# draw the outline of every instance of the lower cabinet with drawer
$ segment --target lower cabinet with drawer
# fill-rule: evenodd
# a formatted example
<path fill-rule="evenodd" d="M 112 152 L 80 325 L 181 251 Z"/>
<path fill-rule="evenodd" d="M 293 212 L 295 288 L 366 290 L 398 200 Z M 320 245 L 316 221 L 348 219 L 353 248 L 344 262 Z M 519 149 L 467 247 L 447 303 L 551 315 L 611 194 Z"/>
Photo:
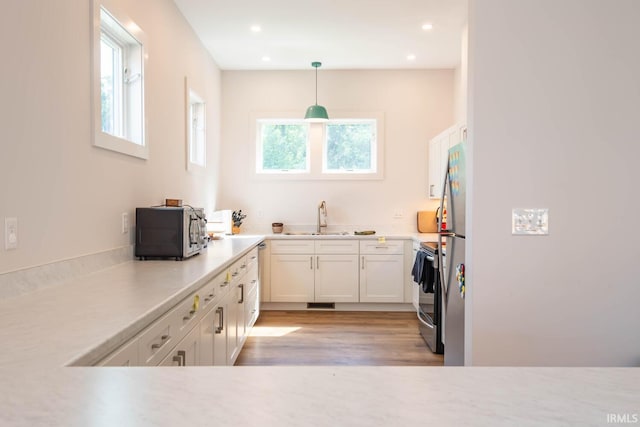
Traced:
<path fill-rule="evenodd" d="M 271 302 L 358 302 L 358 241 L 352 240 L 282 240 L 272 242 L 271 251 Z"/>
<path fill-rule="evenodd" d="M 97 363 L 96 366 L 187 366 L 210 365 L 233 365 L 258 315 L 259 293 L 259 284 L 257 254 L 257 248 L 235 262 L 223 273 L 218 275 L 151 324 L 136 336 Z"/>
<path fill-rule="evenodd" d="M 360 302 L 383 302 L 400 303 L 404 301 L 404 243 L 398 240 L 381 242 L 375 241 L 360 241 Z"/>
<path fill-rule="evenodd" d="M 200 348 L 201 344 L 200 339 L 200 332 L 199 327 L 194 327 L 175 347 L 160 363 L 160 366 L 196 366 L 200 365 Z"/>
<path fill-rule="evenodd" d="M 355 302 L 368 303 L 404 303 L 404 278 L 405 263 L 404 256 L 404 240 L 367 239 L 367 240 L 326 239 L 310 240 L 283 240 L 271 241 L 271 261 L 270 265 L 271 277 L 271 302 L 308 302 L 351 303 Z"/>

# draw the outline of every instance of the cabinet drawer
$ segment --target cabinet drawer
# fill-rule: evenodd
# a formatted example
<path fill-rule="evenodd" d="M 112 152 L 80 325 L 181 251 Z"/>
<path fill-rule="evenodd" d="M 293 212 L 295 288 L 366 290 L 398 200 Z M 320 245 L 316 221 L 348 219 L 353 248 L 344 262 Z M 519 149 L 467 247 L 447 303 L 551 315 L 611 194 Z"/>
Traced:
<path fill-rule="evenodd" d="M 248 269 L 258 262 L 258 252 L 259 248 L 255 247 L 246 255 L 246 261 L 247 267 Z"/>
<path fill-rule="evenodd" d="M 271 254 L 295 254 L 314 253 L 315 249 L 314 240 L 271 240 Z"/>
<path fill-rule="evenodd" d="M 315 254 L 358 254 L 359 249 L 359 245 L 357 240 L 328 240 L 323 239 L 315 241 Z"/>
<path fill-rule="evenodd" d="M 225 279 L 224 274 L 217 276 L 202 287 L 198 292 L 200 299 L 200 309 L 203 311 L 207 310 L 211 307 L 221 298 L 222 294 L 221 290 L 221 286 Z"/>
<path fill-rule="evenodd" d="M 139 364 L 142 366 L 151 366 L 158 365 L 161 360 L 167 355 L 179 340 L 178 333 L 179 325 L 176 323 L 177 319 L 172 310 L 152 324 L 139 336 L 138 345 Z"/>
<path fill-rule="evenodd" d="M 200 309 L 200 305 L 203 299 L 199 292 L 198 292 L 182 301 L 177 307 L 172 310 L 172 312 L 175 317 L 175 322 L 178 327 L 178 339 L 182 339 L 186 334 L 189 331 L 198 323 L 198 313 Z"/>
<path fill-rule="evenodd" d="M 383 243 L 378 240 L 365 240 L 360 242 L 360 254 L 403 254 L 404 250 L 404 241 L 400 240 L 385 240 Z"/>

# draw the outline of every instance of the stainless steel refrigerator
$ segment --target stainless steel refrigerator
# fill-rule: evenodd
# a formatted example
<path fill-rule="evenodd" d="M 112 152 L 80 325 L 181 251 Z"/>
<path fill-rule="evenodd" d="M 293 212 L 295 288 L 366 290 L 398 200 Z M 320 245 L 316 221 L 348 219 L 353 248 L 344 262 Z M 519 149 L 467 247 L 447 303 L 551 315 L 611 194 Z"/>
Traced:
<path fill-rule="evenodd" d="M 438 219 L 442 232 L 439 239 L 441 248 L 446 238 L 446 257 L 443 263 L 443 251 L 439 250 L 440 264 L 440 279 L 443 287 L 442 292 L 444 311 L 444 364 L 449 366 L 464 365 L 465 313 L 465 210 L 466 184 L 465 156 L 465 141 L 449 149 L 448 161 Z"/>

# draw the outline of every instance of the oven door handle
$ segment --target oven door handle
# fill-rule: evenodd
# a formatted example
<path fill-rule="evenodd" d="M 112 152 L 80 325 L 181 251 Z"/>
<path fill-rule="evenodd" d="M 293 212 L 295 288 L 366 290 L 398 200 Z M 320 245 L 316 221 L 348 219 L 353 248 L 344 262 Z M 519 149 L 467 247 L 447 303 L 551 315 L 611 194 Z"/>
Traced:
<path fill-rule="evenodd" d="M 417 313 L 417 317 L 419 321 L 419 322 L 428 327 L 432 329 L 434 328 L 434 325 L 432 324 L 430 324 L 424 321 L 420 315 L 420 314 L 419 310 Z"/>

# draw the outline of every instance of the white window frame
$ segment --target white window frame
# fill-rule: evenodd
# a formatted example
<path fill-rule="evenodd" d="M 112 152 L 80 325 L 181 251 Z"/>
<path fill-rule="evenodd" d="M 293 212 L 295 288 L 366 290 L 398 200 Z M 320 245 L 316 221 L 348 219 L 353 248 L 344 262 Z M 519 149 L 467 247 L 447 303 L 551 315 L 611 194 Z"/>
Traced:
<path fill-rule="evenodd" d="M 366 112 L 330 111 L 330 118 L 327 122 L 310 124 L 308 145 L 307 152 L 308 172 L 290 171 L 261 171 L 262 157 L 258 122 L 262 120 L 271 119 L 275 121 L 300 120 L 300 112 L 285 112 L 251 113 L 250 118 L 251 127 L 250 132 L 254 139 L 253 143 L 249 144 L 251 149 L 251 158 L 254 159 L 253 176 L 255 180 L 269 180 L 273 179 L 288 180 L 379 180 L 384 179 L 384 155 L 385 145 L 384 134 L 385 130 L 384 123 L 384 112 Z M 367 171 L 326 171 L 326 160 L 325 156 L 326 150 L 326 124 L 334 122 L 355 122 L 359 120 L 376 120 L 376 130 L 375 159 L 371 159 L 375 164 L 375 170 Z"/>
<path fill-rule="evenodd" d="M 266 113 L 252 114 L 251 121 L 252 126 L 251 133 L 255 138 L 254 143 L 250 144 L 252 148 L 252 158 L 255 160 L 253 170 L 254 176 L 269 179 L 300 179 L 309 175 L 311 171 L 311 132 L 312 128 L 309 123 L 303 120 L 298 113 L 287 112 L 285 113 Z M 262 168 L 263 164 L 262 149 L 261 123 L 301 124 L 308 127 L 307 132 L 308 136 L 306 150 L 307 154 L 306 158 L 305 169 L 287 170 L 266 170 Z"/>
<path fill-rule="evenodd" d="M 330 119 L 325 125 L 323 140 L 322 151 L 323 155 L 322 160 L 322 174 L 343 174 L 348 175 L 354 174 L 376 175 L 378 166 L 377 159 L 378 141 L 377 132 L 377 119 Z M 373 124 L 373 141 L 370 146 L 371 152 L 371 158 L 370 167 L 367 169 L 350 169 L 346 170 L 340 169 L 329 169 L 328 166 L 328 126 L 332 125 L 351 124 L 358 124 L 361 123 Z"/>
<path fill-rule="evenodd" d="M 121 7 L 121 3 L 113 0 L 92 0 L 92 90 L 91 94 L 92 110 L 93 145 L 143 159 L 149 159 L 148 135 L 147 128 L 148 102 L 146 102 L 146 79 L 144 73 L 148 60 L 146 51 L 147 39 L 146 34 L 126 14 Z M 101 104 L 101 43 L 103 31 L 117 44 L 118 36 L 103 28 L 101 14 L 103 10 L 117 22 L 124 32 L 138 43 L 139 47 L 130 54 L 136 56 L 131 66 L 123 65 L 123 74 L 132 68 L 139 67 L 130 72 L 131 76 L 123 85 L 140 85 L 139 92 L 136 88 L 129 90 L 123 90 L 123 98 L 120 103 L 125 110 L 117 113 L 122 115 L 124 128 L 116 135 L 102 131 Z M 129 60 L 125 49 L 123 56 L 125 62 Z M 130 95 L 135 90 L 139 95 Z"/>
<path fill-rule="evenodd" d="M 191 87 L 187 78 L 185 78 L 185 90 L 186 120 L 185 124 L 186 136 L 186 167 L 189 172 L 205 172 L 207 165 L 207 108 L 205 99 L 195 90 Z M 194 109 L 199 108 L 198 117 L 194 117 Z M 199 153 L 199 158 L 193 158 Z"/>

